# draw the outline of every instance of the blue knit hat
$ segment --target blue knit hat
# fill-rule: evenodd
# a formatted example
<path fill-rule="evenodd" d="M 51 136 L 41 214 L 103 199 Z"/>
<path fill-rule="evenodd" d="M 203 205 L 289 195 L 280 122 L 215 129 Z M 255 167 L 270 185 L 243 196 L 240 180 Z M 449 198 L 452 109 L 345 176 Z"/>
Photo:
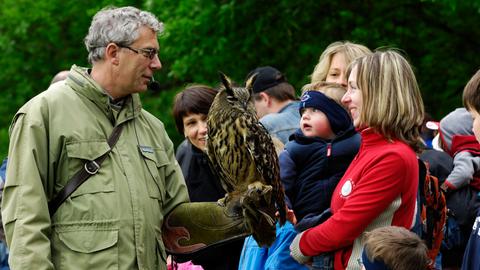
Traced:
<path fill-rule="evenodd" d="M 314 108 L 319 110 L 323 112 L 326 116 L 329 121 L 332 130 L 336 135 L 349 129 L 352 125 L 352 121 L 346 110 L 336 102 L 322 93 L 318 91 L 307 91 L 301 96 L 301 101 L 299 105 L 299 110 L 301 115 L 303 108 Z"/>

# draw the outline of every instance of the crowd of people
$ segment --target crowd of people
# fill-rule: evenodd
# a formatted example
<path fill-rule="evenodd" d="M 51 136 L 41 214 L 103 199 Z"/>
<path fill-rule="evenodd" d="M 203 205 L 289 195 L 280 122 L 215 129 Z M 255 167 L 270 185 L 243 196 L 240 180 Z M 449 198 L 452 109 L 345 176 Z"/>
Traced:
<path fill-rule="evenodd" d="M 186 139 L 175 149 L 161 121 L 142 108 L 139 93 L 147 90 L 155 72 L 162 68 L 157 37 L 164 27 L 153 14 L 131 7 L 108 7 L 95 14 L 85 40 L 90 68 L 76 66 L 55 76 L 49 88 L 26 103 L 15 115 L 11 126 L 8 158 L 0 169 L 2 193 L 2 222 L 5 233 L 0 246 L 0 266 L 15 269 L 96 269 L 313 269 L 317 270 L 340 269 L 480 269 L 480 70 L 467 82 L 463 95 L 464 108 L 457 109 L 438 122 L 428 122 L 437 137 L 427 144 L 421 133 L 427 127 L 422 97 L 412 66 L 402 54 L 392 49 L 373 51 L 362 45 L 350 42 L 334 42 L 323 51 L 299 99 L 294 88 L 282 72 L 271 66 L 260 66 L 246 73 L 245 81 L 252 79 L 251 99 L 259 120 L 274 140 L 279 157 L 280 177 L 286 195 L 288 223 L 276 226 L 276 241 L 268 247 L 258 245 L 248 231 L 233 232 L 240 235 L 229 240 L 205 244 L 209 235 L 230 230 L 229 222 L 243 217 L 232 217 L 227 209 L 221 209 L 215 202 L 226 195 L 215 171 L 210 167 L 206 147 L 208 136 L 207 115 L 218 90 L 210 86 L 197 84 L 188 85 L 175 96 L 172 109 L 177 130 Z M 419 219 L 419 158 L 428 162 L 431 173 L 440 179 L 449 211 L 442 248 L 434 260 L 428 257 L 428 246 L 413 230 Z M 179 239 L 203 239 L 193 244 L 175 243 L 190 261 L 186 263 L 169 254 L 165 242 L 165 221 L 173 216 L 179 221 Z M 193 223 L 188 216 L 217 216 L 208 229 Z M 190 206 L 192 210 L 186 216 L 178 214 Z M 196 208 L 199 202 L 212 202 Z M 201 254 L 188 251 L 202 249 Z"/>

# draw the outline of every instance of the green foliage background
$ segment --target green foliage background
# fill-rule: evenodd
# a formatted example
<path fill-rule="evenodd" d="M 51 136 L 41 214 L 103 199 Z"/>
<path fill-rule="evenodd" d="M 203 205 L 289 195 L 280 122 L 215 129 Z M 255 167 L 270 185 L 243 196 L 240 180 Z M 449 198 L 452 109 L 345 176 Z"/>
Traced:
<path fill-rule="evenodd" d="M 8 147 L 8 127 L 15 112 L 29 99 L 47 88 L 52 76 L 60 70 L 67 69 L 73 64 L 87 66 L 87 55 L 83 42 L 92 17 L 98 10 L 107 5 L 132 5 L 152 12 L 165 23 L 166 31 L 160 38 L 162 69 L 156 77 L 165 91 L 156 94 L 146 93 L 142 98 L 145 108 L 153 113 L 164 122 L 173 141 L 177 144 L 182 140 L 182 136 L 176 132 L 171 114 L 172 99 L 176 92 L 189 83 L 204 83 L 216 86 L 218 77 L 217 71 L 221 70 L 235 80 L 241 82 L 249 71 L 257 66 L 272 65 L 284 72 L 291 83 L 299 89 L 306 83 L 322 51 L 333 41 L 346 40 L 361 43 L 372 49 L 380 47 L 393 47 L 401 49 L 414 66 L 427 109 L 437 120 L 457 106 L 461 106 L 461 95 L 464 85 L 480 66 L 480 28 L 478 24 L 480 5 L 479 0 L 414 0 L 382 1 L 364 0 L 360 1 L 226 0 L 170 0 L 116 1 L 12 0 L 0 0 L 0 92 L 0 157 L 6 156 Z"/>

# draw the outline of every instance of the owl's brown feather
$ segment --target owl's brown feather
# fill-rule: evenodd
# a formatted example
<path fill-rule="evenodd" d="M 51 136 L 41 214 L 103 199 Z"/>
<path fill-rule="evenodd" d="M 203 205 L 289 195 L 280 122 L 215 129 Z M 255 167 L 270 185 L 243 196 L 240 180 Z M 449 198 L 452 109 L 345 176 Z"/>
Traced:
<path fill-rule="evenodd" d="M 272 196 L 268 206 L 268 215 L 274 216 L 276 202 L 280 215 L 280 223 L 284 224 L 286 217 L 285 205 L 283 188 L 280 179 L 278 158 L 271 137 L 258 120 L 251 98 L 251 89 L 248 83 L 246 88 L 233 88 L 228 78 L 224 76 L 222 80 L 225 86 L 216 96 L 209 112 L 207 120 L 208 131 L 207 152 L 213 169 L 217 174 L 229 197 L 244 194 L 251 184 L 258 182 L 272 187 Z M 269 243 L 271 239 L 258 239 L 262 237 L 257 234 L 257 242 Z"/>

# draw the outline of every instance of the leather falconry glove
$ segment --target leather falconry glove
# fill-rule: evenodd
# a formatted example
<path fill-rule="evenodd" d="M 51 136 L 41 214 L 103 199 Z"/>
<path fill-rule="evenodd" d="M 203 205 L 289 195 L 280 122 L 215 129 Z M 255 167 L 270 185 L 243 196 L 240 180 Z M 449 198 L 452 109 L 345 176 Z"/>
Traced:
<path fill-rule="evenodd" d="M 184 203 L 178 206 L 165 217 L 162 232 L 162 236 L 165 248 L 168 253 L 177 257 L 178 261 L 189 260 L 194 257 L 201 256 L 201 252 L 211 247 L 217 247 L 230 242 L 241 239 L 249 235 L 253 234 L 255 239 L 262 245 L 266 244 L 270 245 L 275 239 L 275 210 L 270 207 L 271 187 L 267 185 L 263 185 L 250 188 L 243 193 L 236 196 L 230 196 L 226 205 L 215 202 L 198 202 Z"/>

